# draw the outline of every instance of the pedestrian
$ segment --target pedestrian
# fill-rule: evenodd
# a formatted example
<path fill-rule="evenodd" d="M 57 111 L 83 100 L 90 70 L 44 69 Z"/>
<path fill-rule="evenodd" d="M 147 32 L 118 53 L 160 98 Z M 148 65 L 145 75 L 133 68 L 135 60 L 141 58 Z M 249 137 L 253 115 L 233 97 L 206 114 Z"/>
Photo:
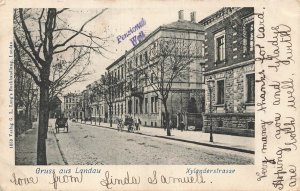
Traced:
<path fill-rule="evenodd" d="M 172 120 L 170 120 L 169 123 L 170 129 L 174 129 L 174 126 Z"/>
<path fill-rule="evenodd" d="M 135 122 L 136 129 L 138 132 L 139 128 L 139 121 L 136 117 Z"/>
<path fill-rule="evenodd" d="M 166 124 L 165 124 L 167 131 L 167 136 L 171 136 L 171 125 L 169 124 L 170 125 Z"/>
<path fill-rule="evenodd" d="M 166 127 L 167 129 L 166 124 L 167 126 L 166 120 L 163 120 L 163 127 L 166 132 Z"/>
<path fill-rule="evenodd" d="M 185 129 L 185 125 L 183 121 L 183 119 L 180 124 L 180 129 L 183 133 L 184 127 Z"/>
<path fill-rule="evenodd" d="M 139 117 L 138 120 L 139 126 L 138 127 L 140 128 L 138 128 L 140 132 L 141 121 Z"/>

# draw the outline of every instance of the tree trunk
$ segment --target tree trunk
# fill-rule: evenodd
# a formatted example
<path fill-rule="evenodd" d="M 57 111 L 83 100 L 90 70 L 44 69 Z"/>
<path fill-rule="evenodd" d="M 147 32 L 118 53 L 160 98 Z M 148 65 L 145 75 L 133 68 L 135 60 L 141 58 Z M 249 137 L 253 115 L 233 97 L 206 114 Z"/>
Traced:
<path fill-rule="evenodd" d="M 28 101 L 25 106 L 25 112 L 24 117 L 25 121 L 24 132 L 28 130 L 29 128 L 29 116 L 28 118 L 29 114 L 29 106 L 28 102 L 30 101 Z"/>
<path fill-rule="evenodd" d="M 48 128 L 49 112 L 49 87 L 43 84 L 44 85 L 40 86 L 40 94 L 39 113 L 39 121 L 38 132 L 37 151 L 37 165 L 47 165 L 46 152 L 46 141 Z"/>
<path fill-rule="evenodd" d="M 100 111 L 100 107 L 99 109 L 99 125 L 100 127 L 101 116 Z"/>
<path fill-rule="evenodd" d="M 109 106 L 110 120 L 110 127 L 112 127 L 112 111 L 111 106 Z"/>
<path fill-rule="evenodd" d="M 167 105 L 167 100 L 162 100 L 164 106 L 165 114 L 165 123 L 164 123 L 166 126 L 167 132 L 167 136 L 171 136 L 171 129 L 170 131 L 171 128 L 169 126 L 169 115 Z"/>

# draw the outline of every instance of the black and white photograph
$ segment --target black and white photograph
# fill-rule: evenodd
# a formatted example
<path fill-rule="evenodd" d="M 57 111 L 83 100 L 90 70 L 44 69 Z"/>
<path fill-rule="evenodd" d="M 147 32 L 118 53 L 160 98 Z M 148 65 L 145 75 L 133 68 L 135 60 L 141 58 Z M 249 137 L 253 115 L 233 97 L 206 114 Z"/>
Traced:
<path fill-rule="evenodd" d="M 118 9 L 114 8 L 92 9 L 48 8 L 15 8 L 13 15 L 14 77 L 15 165 L 254 165 L 255 150 L 254 146 L 255 126 L 254 7 L 215 7 L 215 10 L 193 9 L 171 9 L 167 11 L 162 9 Z M 155 12 L 156 18 L 150 17 Z"/>
<path fill-rule="evenodd" d="M 282 1 L 274 0 L 257 1 L 245 0 L 174 0 L 170 1 L 106 0 L 0 0 L 0 90 L 0 151 L 0 191 L 76 190 L 149 191 L 155 190 L 164 191 L 180 190 L 184 191 L 213 190 L 220 191 L 237 190 L 294 191 L 299 190 L 299 140 L 300 132 L 297 127 L 300 119 L 299 85 L 300 35 L 300 6 L 297 0 Z"/>

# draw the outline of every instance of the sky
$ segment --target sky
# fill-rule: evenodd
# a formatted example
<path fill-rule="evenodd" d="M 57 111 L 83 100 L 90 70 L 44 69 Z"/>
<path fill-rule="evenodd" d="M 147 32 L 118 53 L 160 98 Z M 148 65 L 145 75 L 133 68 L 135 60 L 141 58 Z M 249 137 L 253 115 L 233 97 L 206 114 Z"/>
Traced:
<path fill-rule="evenodd" d="M 108 48 L 107 46 L 108 52 L 102 52 L 106 57 L 96 54 L 91 55 L 93 63 L 90 65 L 90 69 L 93 73 L 86 81 L 74 84 L 66 89 L 63 93 L 74 92 L 79 92 L 85 89 L 86 86 L 100 78 L 101 74 L 105 74 L 106 67 L 113 63 L 117 59 L 124 54 L 126 50 L 130 50 L 133 46 L 129 39 L 141 31 L 148 35 L 157 28 L 162 25 L 177 21 L 179 8 L 170 8 L 167 10 L 163 8 L 113 8 L 112 9 L 108 9 L 101 15 L 87 25 L 85 30 L 92 32 L 100 37 L 109 37 Z M 68 12 L 68 22 L 75 28 L 79 28 L 87 20 L 102 10 L 100 9 L 87 9 L 83 10 L 74 10 Z M 196 21 L 198 22 L 221 8 L 221 7 L 212 6 L 201 9 L 184 9 L 184 20 L 190 20 L 190 12 L 196 11 Z M 124 34 L 132 27 L 141 21 L 142 17 L 146 23 L 140 30 L 135 32 L 131 35 L 119 43 L 118 44 L 117 36 Z"/>

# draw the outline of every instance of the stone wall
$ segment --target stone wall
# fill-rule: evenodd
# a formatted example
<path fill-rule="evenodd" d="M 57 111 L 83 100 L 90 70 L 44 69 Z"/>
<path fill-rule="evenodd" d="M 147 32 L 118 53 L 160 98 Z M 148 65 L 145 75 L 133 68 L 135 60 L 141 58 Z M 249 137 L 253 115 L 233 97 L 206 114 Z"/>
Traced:
<path fill-rule="evenodd" d="M 246 74 L 253 73 L 255 72 L 254 62 L 250 62 L 239 67 L 221 71 L 207 75 L 207 78 L 211 78 L 214 82 L 212 89 L 211 95 L 212 105 L 212 110 L 213 116 L 216 115 L 213 119 L 213 127 L 217 133 L 226 133 L 239 135 L 250 136 L 254 136 L 254 130 L 247 130 L 247 123 L 253 121 L 255 116 L 254 109 L 254 104 L 246 104 L 246 95 L 245 91 L 246 87 L 245 79 Z M 217 80 L 224 80 L 224 85 L 225 89 L 224 94 L 224 104 L 217 104 L 217 100 L 216 96 L 217 90 Z M 207 88 L 206 99 L 206 115 L 209 115 L 210 109 L 210 94 Z M 223 126 L 218 125 L 218 121 L 223 121 Z M 208 128 L 206 123 L 204 123 L 204 129 Z M 234 115 L 239 117 L 233 117 Z"/>
<path fill-rule="evenodd" d="M 221 113 L 217 114 L 215 113 L 211 115 L 209 114 L 205 114 L 204 117 L 204 126 L 203 131 L 207 133 L 211 132 L 210 131 L 210 126 L 212 120 L 212 125 L 213 133 L 227 134 L 243 136 L 254 137 L 255 135 L 255 114 L 253 113 Z"/>

